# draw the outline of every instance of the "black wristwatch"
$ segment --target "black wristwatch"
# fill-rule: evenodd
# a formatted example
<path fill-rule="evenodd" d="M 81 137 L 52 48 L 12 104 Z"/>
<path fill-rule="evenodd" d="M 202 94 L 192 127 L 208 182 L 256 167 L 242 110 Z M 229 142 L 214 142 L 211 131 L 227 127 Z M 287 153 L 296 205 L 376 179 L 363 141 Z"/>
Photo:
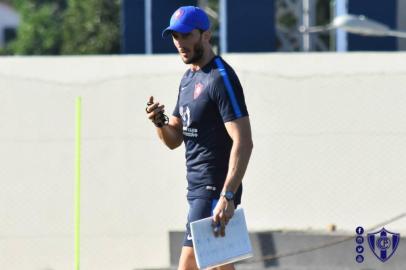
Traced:
<path fill-rule="evenodd" d="M 222 192 L 221 192 L 220 196 L 223 196 L 227 201 L 231 201 L 234 200 L 234 192 L 230 191 L 224 191 Z"/>

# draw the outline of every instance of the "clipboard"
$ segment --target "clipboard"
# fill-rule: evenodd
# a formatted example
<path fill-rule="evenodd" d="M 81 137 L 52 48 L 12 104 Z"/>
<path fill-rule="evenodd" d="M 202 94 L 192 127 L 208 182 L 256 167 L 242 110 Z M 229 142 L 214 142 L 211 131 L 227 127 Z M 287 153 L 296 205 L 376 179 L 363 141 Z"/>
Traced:
<path fill-rule="evenodd" d="M 242 208 L 235 209 L 234 215 L 226 227 L 226 234 L 224 238 L 220 236 L 216 238 L 213 233 L 212 224 L 212 217 L 206 218 L 190 223 L 196 261 L 199 269 L 205 269 L 210 267 L 214 267 L 238 261 L 249 258 L 253 256 L 252 248 L 247 229 L 244 212 Z"/>

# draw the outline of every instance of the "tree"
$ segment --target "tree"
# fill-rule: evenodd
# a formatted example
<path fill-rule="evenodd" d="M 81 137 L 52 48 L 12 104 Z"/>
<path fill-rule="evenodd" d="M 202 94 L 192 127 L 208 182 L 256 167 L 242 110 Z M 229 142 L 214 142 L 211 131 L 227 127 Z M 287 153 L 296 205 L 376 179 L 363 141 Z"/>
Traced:
<path fill-rule="evenodd" d="M 27 55 L 48 55 L 71 54 L 108 54 L 120 52 L 120 0 L 7 0 L 20 12 L 21 22 L 17 32 L 17 38 L 7 46 L 3 53 Z"/>
<path fill-rule="evenodd" d="M 64 19 L 63 30 L 63 40 L 62 53 L 67 54 L 94 54 L 103 53 L 108 54 L 120 52 L 120 0 L 69 0 L 68 5 Z"/>
<path fill-rule="evenodd" d="M 65 1 L 67 0 L 12 0 L 11 2 L 19 12 L 21 16 L 21 22 L 17 32 L 17 38 L 7 46 L 7 51 L 13 54 L 33 55 L 56 54 L 60 53 L 62 42 L 62 35 L 60 30 L 62 26 L 63 18 L 63 12 L 66 6 Z"/>

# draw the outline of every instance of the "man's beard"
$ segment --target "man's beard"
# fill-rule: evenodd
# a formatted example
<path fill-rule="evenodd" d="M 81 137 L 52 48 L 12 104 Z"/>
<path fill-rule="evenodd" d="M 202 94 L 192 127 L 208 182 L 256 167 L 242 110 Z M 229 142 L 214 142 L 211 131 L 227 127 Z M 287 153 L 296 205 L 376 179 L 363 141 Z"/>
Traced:
<path fill-rule="evenodd" d="M 198 62 L 203 58 L 204 50 L 203 46 L 202 45 L 200 41 L 199 43 L 195 44 L 193 49 L 194 53 L 193 57 L 184 61 L 185 64 L 193 64 Z"/>

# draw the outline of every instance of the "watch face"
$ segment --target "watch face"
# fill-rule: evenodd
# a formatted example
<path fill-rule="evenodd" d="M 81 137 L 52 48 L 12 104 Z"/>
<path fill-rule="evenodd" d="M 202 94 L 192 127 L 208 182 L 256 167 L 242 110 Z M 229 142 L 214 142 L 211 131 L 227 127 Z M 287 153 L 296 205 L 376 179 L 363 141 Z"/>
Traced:
<path fill-rule="evenodd" d="M 232 200 L 234 196 L 234 193 L 230 191 L 227 191 L 225 194 L 226 199 L 228 200 Z"/>

